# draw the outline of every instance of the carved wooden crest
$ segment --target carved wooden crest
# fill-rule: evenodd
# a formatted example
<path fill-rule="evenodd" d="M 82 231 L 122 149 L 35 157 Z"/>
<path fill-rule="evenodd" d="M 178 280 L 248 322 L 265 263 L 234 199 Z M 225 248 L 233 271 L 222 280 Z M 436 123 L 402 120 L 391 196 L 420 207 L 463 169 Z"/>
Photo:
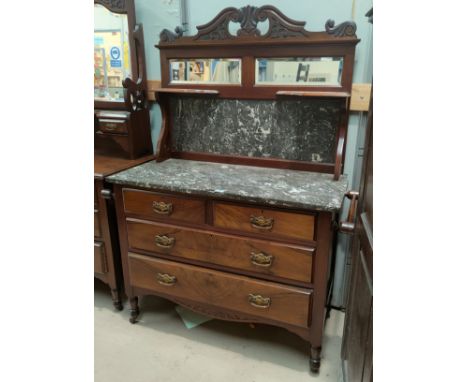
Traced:
<path fill-rule="evenodd" d="M 94 0 L 94 3 L 102 5 L 108 9 L 109 11 L 117 13 L 126 13 L 126 0 Z"/>
<path fill-rule="evenodd" d="M 276 38 L 298 36 L 306 36 L 307 32 L 304 28 L 305 22 L 293 20 L 286 16 L 274 6 L 268 5 L 260 7 L 248 6 L 237 9 L 232 7 L 224 9 L 210 22 L 197 27 L 199 33 L 193 38 L 196 40 L 220 40 L 234 38 L 229 31 L 229 23 L 232 22 L 240 24 L 240 28 L 237 32 L 237 36 L 258 36 Z M 257 23 L 269 20 L 269 30 L 262 36 L 260 31 L 257 27 Z"/>
<path fill-rule="evenodd" d="M 219 13 L 213 20 L 203 25 L 197 26 L 198 34 L 190 38 L 194 41 L 204 41 L 227 40 L 242 37 L 251 37 L 277 39 L 295 37 L 310 37 L 314 32 L 307 31 L 304 27 L 306 23 L 302 21 L 293 20 L 285 15 L 275 7 L 270 5 L 266 5 L 261 7 L 249 6 L 245 6 L 239 9 L 232 7 L 226 8 Z M 351 21 L 344 22 L 336 26 L 334 20 L 328 20 L 325 25 L 325 32 L 332 37 L 356 37 L 356 24 Z M 175 33 L 167 29 L 163 30 L 160 35 L 160 43 L 168 43 L 176 41 L 183 35 L 183 31 L 181 27 L 176 27 Z M 268 21 L 269 26 L 267 32 L 263 34 L 257 27 L 259 23 Z M 240 26 L 235 35 L 231 34 L 229 27 L 230 23 L 238 24 Z"/>

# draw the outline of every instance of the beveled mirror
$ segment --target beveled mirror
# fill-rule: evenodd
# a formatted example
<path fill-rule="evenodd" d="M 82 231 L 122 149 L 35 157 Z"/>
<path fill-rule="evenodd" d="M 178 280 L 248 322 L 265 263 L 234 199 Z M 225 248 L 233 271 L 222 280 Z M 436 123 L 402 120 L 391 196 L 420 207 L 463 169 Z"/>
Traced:
<path fill-rule="evenodd" d="M 171 59 L 169 62 L 169 72 L 170 83 L 175 84 L 183 83 L 202 84 L 241 84 L 241 64 L 242 60 L 239 58 L 201 58 L 199 59 L 192 58 L 188 59 Z"/>
<path fill-rule="evenodd" d="M 102 5 L 96 4 L 94 6 L 94 96 L 95 100 L 108 101 L 124 101 L 124 95 L 122 82 L 126 78 L 131 76 L 131 69 L 129 39 L 128 22 L 128 18 L 126 14 L 119 14 L 111 12 Z"/>
<path fill-rule="evenodd" d="M 139 74 L 137 51 L 134 35 L 135 23 L 134 0 L 115 1 L 105 0 L 94 0 L 94 94 L 95 108 L 114 108 L 121 109 L 125 108 L 125 91 L 122 83 L 128 78 L 136 82 Z"/>
<path fill-rule="evenodd" d="M 256 58 L 256 85 L 283 85 L 306 86 L 341 86 L 341 78 L 343 67 L 343 57 L 286 57 L 282 58 Z"/>

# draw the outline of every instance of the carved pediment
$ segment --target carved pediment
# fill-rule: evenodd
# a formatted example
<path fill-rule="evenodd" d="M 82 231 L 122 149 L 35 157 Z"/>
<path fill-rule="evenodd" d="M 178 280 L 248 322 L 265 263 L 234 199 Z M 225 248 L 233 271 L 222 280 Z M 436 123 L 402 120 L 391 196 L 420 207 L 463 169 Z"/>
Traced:
<path fill-rule="evenodd" d="M 230 22 L 240 24 L 240 29 L 237 30 L 237 36 L 250 36 L 270 38 L 277 38 L 299 36 L 306 36 L 308 32 L 304 28 L 305 22 L 293 20 L 286 16 L 274 6 L 267 5 L 262 7 L 246 6 L 239 9 L 231 7 L 225 9 L 218 14 L 213 20 L 206 24 L 197 27 L 199 33 L 193 38 L 196 40 L 222 40 L 234 38 L 229 29 Z M 263 36 L 257 27 L 257 23 L 269 20 L 269 29 Z"/>
<path fill-rule="evenodd" d="M 126 0 L 94 0 L 94 3 L 102 5 L 108 9 L 109 11 L 117 13 L 126 13 Z"/>

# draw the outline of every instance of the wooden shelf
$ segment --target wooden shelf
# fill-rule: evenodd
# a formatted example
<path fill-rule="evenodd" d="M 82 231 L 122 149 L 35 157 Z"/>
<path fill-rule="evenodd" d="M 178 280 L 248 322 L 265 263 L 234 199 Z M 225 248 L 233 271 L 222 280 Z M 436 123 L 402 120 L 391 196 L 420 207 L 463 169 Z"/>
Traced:
<path fill-rule="evenodd" d="M 339 92 L 313 91 L 277 91 L 276 94 L 278 96 L 284 96 L 307 97 L 325 97 L 344 98 L 348 98 L 352 95 L 351 94 L 347 92 Z"/>
<path fill-rule="evenodd" d="M 213 95 L 218 95 L 220 91 L 216 90 L 212 90 L 204 89 L 206 90 L 200 89 L 192 89 L 172 88 L 159 88 L 154 90 L 157 93 L 169 93 L 188 94 L 192 94 Z"/>

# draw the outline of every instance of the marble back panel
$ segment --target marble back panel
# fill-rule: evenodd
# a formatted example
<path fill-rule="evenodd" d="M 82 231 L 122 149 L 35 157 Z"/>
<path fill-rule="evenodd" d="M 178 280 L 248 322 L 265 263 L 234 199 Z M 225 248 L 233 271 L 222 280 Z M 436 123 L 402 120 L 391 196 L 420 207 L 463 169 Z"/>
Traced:
<path fill-rule="evenodd" d="M 181 97 L 173 96 L 171 100 L 171 115 L 173 126 L 171 137 L 172 151 L 195 152 L 265 158 L 275 158 L 320 163 L 333 163 L 335 159 L 335 148 L 341 113 L 339 100 L 237 100 L 194 97 Z"/>

